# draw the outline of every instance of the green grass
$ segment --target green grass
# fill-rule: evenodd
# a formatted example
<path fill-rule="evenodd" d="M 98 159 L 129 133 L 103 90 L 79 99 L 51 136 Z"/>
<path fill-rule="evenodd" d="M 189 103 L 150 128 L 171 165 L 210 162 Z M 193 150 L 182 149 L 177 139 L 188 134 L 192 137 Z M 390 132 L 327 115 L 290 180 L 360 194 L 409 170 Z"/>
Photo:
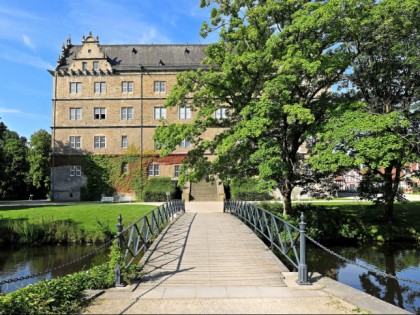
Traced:
<path fill-rule="evenodd" d="M 0 225 L 2 225 L 10 219 L 21 220 L 27 220 L 30 222 L 37 222 L 42 221 L 46 222 L 59 221 L 70 221 L 77 224 L 87 232 L 92 233 L 98 230 L 98 221 L 105 225 L 109 226 L 111 232 L 116 232 L 116 227 L 118 215 L 121 214 L 123 221 L 125 227 L 137 220 L 157 207 L 150 205 L 122 204 L 110 204 L 88 203 L 78 203 L 76 204 L 66 204 L 55 206 L 4 206 L 0 207 Z"/>

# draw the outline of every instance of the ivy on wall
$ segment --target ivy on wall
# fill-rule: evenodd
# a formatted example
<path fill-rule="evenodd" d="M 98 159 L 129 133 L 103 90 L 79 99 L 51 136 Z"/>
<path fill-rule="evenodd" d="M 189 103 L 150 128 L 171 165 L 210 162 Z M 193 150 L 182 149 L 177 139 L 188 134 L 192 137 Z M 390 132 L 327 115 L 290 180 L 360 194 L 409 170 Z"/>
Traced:
<path fill-rule="evenodd" d="M 82 165 L 84 174 L 87 178 L 87 183 L 81 190 L 81 200 L 99 200 L 102 194 L 109 196 L 116 191 L 136 194 L 137 199 L 142 199 L 142 195 L 147 179 L 147 167 L 152 161 L 156 159 L 156 156 L 147 155 L 142 157 L 138 154 L 127 154 L 123 155 L 89 155 L 83 156 Z"/>

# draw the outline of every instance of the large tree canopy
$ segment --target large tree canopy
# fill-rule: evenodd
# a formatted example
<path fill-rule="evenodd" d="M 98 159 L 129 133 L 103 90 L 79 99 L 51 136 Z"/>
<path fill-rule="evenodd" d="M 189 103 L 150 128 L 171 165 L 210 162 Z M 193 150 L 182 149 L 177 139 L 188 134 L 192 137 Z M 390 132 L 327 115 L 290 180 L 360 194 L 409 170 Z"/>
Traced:
<path fill-rule="evenodd" d="M 193 124 L 165 124 L 156 130 L 155 139 L 163 155 L 169 154 L 185 138 L 193 142 L 194 147 L 189 153 L 183 169 L 189 169 L 181 177 L 181 181 L 196 180 L 207 174 L 217 174 L 221 179 L 258 175 L 261 188 L 279 188 L 284 198 L 284 213 L 291 212 L 291 191 L 300 179 L 298 170 L 303 161 L 299 149 L 309 135 L 313 135 L 328 115 L 337 106 L 330 88 L 336 84 L 360 50 L 351 43 L 362 28 L 368 29 L 369 12 L 375 1 L 355 1 L 333 0 L 325 2 L 270 0 L 233 0 L 229 1 L 215 0 L 203 0 L 201 6 L 213 6 L 211 14 L 211 25 L 203 24 L 202 35 L 215 30 L 219 30 L 220 40 L 207 47 L 206 69 L 184 73 L 178 76 L 177 83 L 166 102 L 166 106 L 190 106 L 196 114 Z M 211 140 L 203 140 L 205 133 L 214 128 L 220 128 L 217 136 Z M 227 119 L 216 119 L 214 111 L 227 107 Z M 215 161 L 207 160 L 206 153 L 217 154 Z"/>
<path fill-rule="evenodd" d="M 402 200 L 402 195 L 398 189 L 405 163 L 418 161 L 420 156 L 419 140 L 420 112 L 419 104 L 420 90 L 420 36 L 419 32 L 420 14 L 418 0 L 385 0 L 377 3 L 371 12 L 370 22 L 372 31 L 360 33 L 361 41 L 353 43 L 363 45 L 363 50 L 352 63 L 351 72 L 346 76 L 342 86 L 347 90 L 346 95 L 348 106 L 341 107 L 321 130 L 319 142 L 315 148 L 313 156 L 310 160 L 314 169 L 325 172 L 336 171 L 341 169 L 358 168 L 360 164 L 364 164 L 364 177 L 361 187 L 362 196 L 385 205 L 384 219 L 391 223 L 393 219 L 393 200 Z"/>
<path fill-rule="evenodd" d="M 28 159 L 30 165 L 29 172 L 30 181 L 40 194 L 44 196 L 49 192 L 50 185 L 51 159 L 51 135 L 45 130 L 41 129 L 31 135 L 30 142 L 30 146 L 29 150 Z"/>

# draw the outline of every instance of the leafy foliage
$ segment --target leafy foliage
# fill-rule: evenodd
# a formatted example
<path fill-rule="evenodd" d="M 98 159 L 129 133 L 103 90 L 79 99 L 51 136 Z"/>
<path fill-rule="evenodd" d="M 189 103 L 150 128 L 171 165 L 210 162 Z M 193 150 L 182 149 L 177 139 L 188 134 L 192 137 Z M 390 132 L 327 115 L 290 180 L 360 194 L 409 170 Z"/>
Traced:
<path fill-rule="evenodd" d="M 153 177 L 155 178 L 150 178 L 147 182 L 144 193 L 144 201 L 149 202 L 155 201 L 160 202 L 166 201 L 168 197 L 167 198 L 166 192 L 169 192 L 170 194 L 169 198 L 171 199 L 175 197 L 176 190 L 175 188 L 175 184 L 170 177 Z"/>
<path fill-rule="evenodd" d="M 266 200 L 274 198 L 266 192 L 257 190 L 258 181 L 254 178 L 248 178 L 246 179 L 236 179 L 232 180 L 230 184 L 231 194 L 231 199 L 255 201 Z"/>
<path fill-rule="evenodd" d="M 369 15 L 373 1 L 345 1 L 337 0 L 321 2 L 297 1 L 264 1 L 238 0 L 226 1 L 201 1 L 202 6 L 212 6 L 211 24 L 203 23 L 202 36 L 218 29 L 220 38 L 218 42 L 207 46 L 205 60 L 206 68 L 180 74 L 177 78 L 177 83 L 167 100 L 166 107 L 190 106 L 196 113 L 193 125 L 164 124 L 156 129 L 155 138 L 163 155 L 171 153 L 183 138 L 191 140 L 194 146 L 184 163 L 184 169 L 189 169 L 180 178 L 181 183 L 190 180 L 194 181 L 206 174 L 217 174 L 222 180 L 258 176 L 259 186 L 268 189 L 279 188 L 283 196 L 285 214 L 291 211 L 291 191 L 297 183 L 302 183 L 301 175 L 298 171 L 304 156 L 298 151 L 309 135 L 314 135 L 318 127 L 327 119 L 329 112 L 338 105 L 331 90 L 349 66 L 356 52 L 347 41 Z M 219 134 L 212 140 L 203 140 L 207 130 L 218 128 Z M 223 108 L 227 108 L 227 119 L 215 119 L 214 111 Z M 205 153 L 218 154 L 214 162 L 207 159 Z"/>
<path fill-rule="evenodd" d="M 45 130 L 41 129 L 31 135 L 29 146 L 28 158 L 29 166 L 29 178 L 34 188 L 38 189 L 37 193 L 43 198 L 48 194 L 50 189 L 51 155 L 51 135 Z"/>

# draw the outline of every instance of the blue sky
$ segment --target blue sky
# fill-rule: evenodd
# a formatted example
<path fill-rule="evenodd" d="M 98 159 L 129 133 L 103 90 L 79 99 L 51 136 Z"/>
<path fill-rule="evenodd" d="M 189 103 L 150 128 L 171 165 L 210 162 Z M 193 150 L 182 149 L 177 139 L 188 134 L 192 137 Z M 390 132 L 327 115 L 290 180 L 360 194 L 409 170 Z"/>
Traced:
<path fill-rule="evenodd" d="M 217 40 L 217 33 L 204 39 L 200 37 L 199 33 L 202 22 L 209 19 L 209 9 L 199 9 L 199 0 L 55 0 L 0 0 L 0 121 L 4 122 L 8 128 L 29 139 L 31 134 L 43 128 L 51 133 L 52 77 L 46 70 L 54 69 L 63 44 L 70 34 L 73 44 L 81 44 L 82 37 L 91 31 L 94 36 L 98 36 L 101 44 L 200 43 L 209 43 Z"/>

